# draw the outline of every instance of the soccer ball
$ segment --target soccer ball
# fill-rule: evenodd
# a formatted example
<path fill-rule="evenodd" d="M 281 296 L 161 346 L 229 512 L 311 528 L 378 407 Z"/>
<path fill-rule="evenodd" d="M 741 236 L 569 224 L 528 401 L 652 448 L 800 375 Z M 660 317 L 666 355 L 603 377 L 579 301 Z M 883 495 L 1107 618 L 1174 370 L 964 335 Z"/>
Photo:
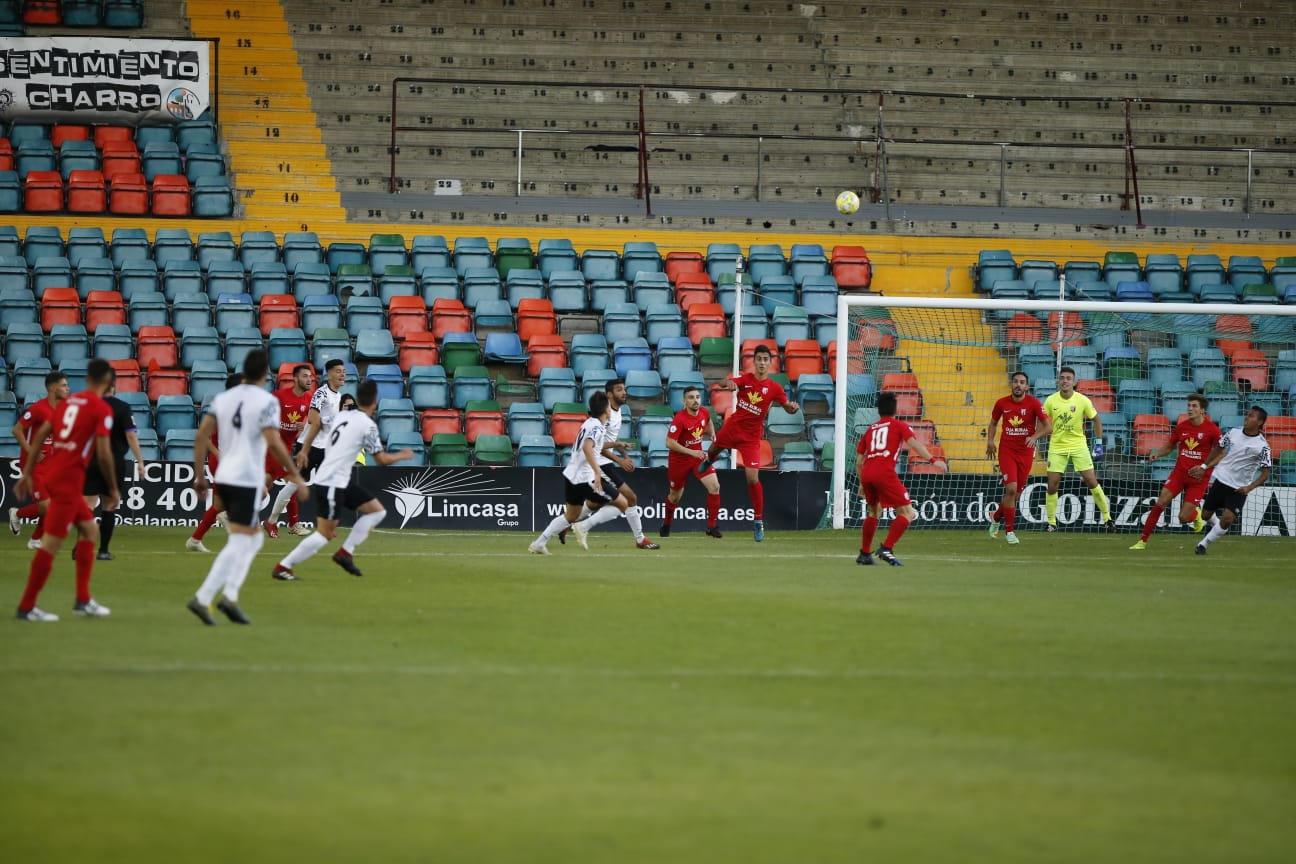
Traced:
<path fill-rule="evenodd" d="M 858 195 L 854 191 L 846 190 L 839 193 L 836 199 L 836 206 L 839 212 L 845 215 L 849 215 L 857 212 L 860 206 L 860 200 Z"/>

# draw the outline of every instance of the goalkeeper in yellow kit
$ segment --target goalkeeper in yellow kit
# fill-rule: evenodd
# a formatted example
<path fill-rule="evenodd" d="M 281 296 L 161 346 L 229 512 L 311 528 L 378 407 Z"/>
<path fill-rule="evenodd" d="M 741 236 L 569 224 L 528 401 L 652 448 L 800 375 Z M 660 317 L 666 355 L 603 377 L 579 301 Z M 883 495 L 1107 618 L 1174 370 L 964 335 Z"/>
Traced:
<path fill-rule="evenodd" d="M 1058 378 L 1058 390 L 1044 400 L 1043 409 L 1052 424 L 1048 454 L 1046 510 L 1048 532 L 1057 531 L 1058 490 L 1061 478 L 1069 466 L 1074 466 L 1098 507 L 1104 528 L 1112 529 L 1109 501 L 1095 475 L 1094 460 L 1103 457 L 1102 428 L 1101 419 L 1088 398 L 1075 390 L 1076 376 L 1072 367 L 1061 367 Z M 1095 442 L 1091 453 L 1084 429 L 1085 420 L 1092 420 Z"/>

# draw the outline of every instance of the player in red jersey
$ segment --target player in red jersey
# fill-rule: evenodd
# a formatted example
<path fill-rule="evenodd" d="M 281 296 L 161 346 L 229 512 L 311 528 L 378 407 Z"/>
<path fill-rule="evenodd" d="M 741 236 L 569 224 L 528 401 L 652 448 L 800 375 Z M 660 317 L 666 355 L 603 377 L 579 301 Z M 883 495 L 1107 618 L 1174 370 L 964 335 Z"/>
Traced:
<path fill-rule="evenodd" d="M 705 534 L 718 539 L 722 536 L 717 527 L 720 500 L 718 476 L 711 465 L 702 468 L 707 456 L 701 448 L 702 440 L 714 440 L 715 434 L 709 411 L 701 406 L 701 393 L 699 388 L 691 386 L 683 391 L 684 408 L 675 414 L 667 434 L 666 445 L 668 449 L 668 492 L 665 517 L 659 530 L 660 537 L 669 537 L 678 503 L 682 499 L 688 476 L 696 476 L 707 491 L 706 505 L 707 523 Z"/>
<path fill-rule="evenodd" d="M 40 519 L 27 546 L 32 549 L 38 548 L 44 532 L 44 515 L 48 509 L 49 493 L 45 483 L 46 473 L 43 460 L 48 455 L 53 442 L 51 437 L 41 441 L 33 437 L 42 424 L 52 419 L 57 407 L 70 393 L 65 373 L 53 371 L 46 375 L 45 382 L 47 397 L 30 405 L 11 430 L 22 451 L 21 458 L 23 463 L 34 449 L 41 453 L 33 475 L 32 502 L 23 507 L 11 507 L 8 513 L 11 531 L 16 536 L 21 533 L 21 520 L 32 518 Z"/>
<path fill-rule="evenodd" d="M 112 421 L 112 410 L 102 396 L 113 383 L 114 373 L 107 361 L 96 359 L 87 364 L 87 390 L 72 395 L 61 402 L 52 420 L 43 422 L 36 434 L 37 440 L 53 433 L 53 443 L 48 457 L 44 460 L 50 501 L 46 516 L 46 532 L 32 560 L 27 585 L 19 605 L 17 617 L 23 621 L 58 621 L 58 617 L 35 606 L 39 593 L 50 576 L 54 560 L 71 526 L 76 525 L 79 537 L 74 553 L 76 576 L 75 614 L 94 617 L 105 617 L 111 612 L 92 598 L 89 587 L 95 560 L 95 546 L 98 541 L 98 526 L 83 496 L 87 463 L 93 455 L 105 480 L 106 492 L 100 497 L 106 509 L 114 509 L 119 499 L 115 464 L 109 443 Z M 39 453 L 33 449 L 26 459 L 14 492 L 21 496 L 31 489 Z"/>
<path fill-rule="evenodd" d="M 282 440 L 289 452 L 293 452 L 306 423 L 313 394 L 314 370 L 308 363 L 294 366 L 291 386 L 274 391 L 273 395 L 280 405 L 280 418 L 279 431 Z M 300 523 L 295 489 L 284 486 L 280 491 L 263 526 L 270 538 L 278 538 L 278 520 L 286 507 L 290 534 L 306 534 L 311 532 Z M 269 454 L 266 465 L 268 486 L 287 475 L 286 470 Z"/>
<path fill-rule="evenodd" d="M 773 356 L 768 346 L 761 344 L 756 347 L 753 354 L 754 372 L 745 373 L 719 383 L 722 388 L 736 392 L 734 409 L 724 423 L 708 451 L 706 460 L 699 467 L 699 474 L 711 467 L 711 463 L 727 448 L 739 451 L 746 473 L 747 487 L 754 514 L 753 534 L 756 542 L 764 540 L 764 497 L 759 475 L 760 443 L 763 437 L 765 418 L 773 404 L 780 404 L 787 413 L 794 414 L 799 410 L 798 404 L 788 399 L 781 385 L 767 376 Z"/>
<path fill-rule="evenodd" d="M 1205 461 L 1222 439 L 1222 431 L 1206 414 L 1208 399 L 1201 394 L 1193 393 L 1187 399 L 1188 415 L 1177 422 L 1170 439 L 1166 444 L 1148 454 L 1147 458 L 1150 463 L 1164 456 L 1177 446 L 1178 456 L 1175 465 L 1165 482 L 1158 498 L 1148 514 L 1139 541 L 1129 548 L 1133 550 L 1145 549 L 1161 515 L 1178 493 L 1184 493 L 1178 519 L 1183 523 L 1193 522 L 1195 531 L 1202 530 L 1200 507 L 1212 473 L 1208 468 L 1199 478 L 1190 473 L 1193 468 L 1205 465 Z"/>
<path fill-rule="evenodd" d="M 908 424 L 894 417 L 897 401 L 894 393 L 882 392 L 876 401 L 880 419 L 865 430 L 857 445 L 857 464 L 860 482 L 859 493 L 867 504 L 867 513 L 862 526 L 861 550 L 857 558 L 857 564 L 871 565 L 875 563 L 870 550 L 883 507 L 895 508 L 895 514 L 884 542 L 877 553 L 878 558 L 894 566 L 902 566 L 902 562 L 892 553 L 894 548 L 916 514 L 908 492 L 897 476 L 896 465 L 902 449 L 907 446 L 912 453 L 925 460 L 932 460 L 932 455 L 915 435 Z M 936 460 L 939 465 L 945 460 Z"/>
<path fill-rule="evenodd" d="M 986 433 L 986 456 L 993 461 L 996 457 L 995 437 L 997 424 L 1002 420 L 1003 424 L 998 451 L 998 459 L 1004 491 L 998 510 L 991 521 L 989 532 L 991 538 L 997 538 L 1001 521 L 1006 532 L 1006 541 L 1010 544 L 1020 543 L 1015 533 L 1016 505 L 1020 491 L 1028 480 L 1035 455 L 1036 442 L 1051 431 L 1051 423 L 1038 400 L 1029 394 L 1029 380 L 1024 372 L 1016 371 L 1010 377 L 1011 394 L 1001 398 L 995 403 Z"/>
<path fill-rule="evenodd" d="M 187 550 L 211 554 L 211 550 L 204 545 L 202 541 L 213 525 L 220 521 L 224 505 L 212 491 L 209 503 L 194 532 L 185 544 Z M 207 465 L 209 476 L 214 477 L 219 464 L 219 445 L 217 432 L 213 429 L 207 456 Z M 225 388 L 229 389 L 242 383 L 243 377 L 241 372 L 235 372 L 226 377 Z"/>

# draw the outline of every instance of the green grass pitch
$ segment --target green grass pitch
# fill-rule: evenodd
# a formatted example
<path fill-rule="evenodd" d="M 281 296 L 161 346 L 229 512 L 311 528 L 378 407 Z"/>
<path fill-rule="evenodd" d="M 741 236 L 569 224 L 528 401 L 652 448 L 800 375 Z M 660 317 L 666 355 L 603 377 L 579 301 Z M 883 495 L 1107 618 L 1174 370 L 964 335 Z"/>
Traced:
<path fill-rule="evenodd" d="M 254 625 L 205 628 L 183 608 L 213 559 L 182 550 L 186 529 L 119 528 L 114 560 L 97 566 L 93 593 L 114 610 L 106 621 L 71 617 L 72 565 L 62 553 L 40 605 L 64 616 L 56 625 L 0 620 L 0 832 L 7 862 L 865 862 L 1289 862 L 1296 846 L 1296 549 L 1289 538 L 1227 538 L 1198 558 L 1188 534 L 1158 533 L 1145 553 L 1126 550 L 1135 537 L 1027 533 L 1017 548 L 972 531 L 911 531 L 897 549 L 905 568 L 856 566 L 857 532 L 728 534 L 720 541 L 680 532 L 655 552 L 634 550 L 624 525 L 592 535 L 588 553 L 570 541 L 545 559 L 525 553 L 531 534 L 378 532 L 356 553 L 364 578 L 347 576 L 323 554 L 299 568 L 301 583 L 272 582 L 268 572 L 296 538 L 266 541 L 241 599 Z M 4 554 L 0 590 L 16 606 L 30 556 L 15 538 Z"/>

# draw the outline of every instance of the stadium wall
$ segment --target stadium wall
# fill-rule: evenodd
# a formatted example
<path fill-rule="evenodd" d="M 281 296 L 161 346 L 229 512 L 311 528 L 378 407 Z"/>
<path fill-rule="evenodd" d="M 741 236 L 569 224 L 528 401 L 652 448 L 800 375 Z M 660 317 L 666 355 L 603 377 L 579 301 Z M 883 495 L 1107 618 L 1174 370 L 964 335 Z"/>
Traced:
<path fill-rule="evenodd" d="M 394 467 L 361 468 L 364 486 L 376 493 L 389 513 L 384 525 L 388 529 L 512 531 L 538 534 L 562 508 L 562 479 L 558 468 Z M 121 524 L 129 526 L 195 526 L 207 504 L 192 487 L 192 464 L 156 462 L 128 480 L 122 491 Z M 984 493 L 991 486 L 986 477 L 955 475 L 924 478 L 928 494 L 914 503 L 919 515 L 914 528 L 968 529 L 984 527 L 988 508 L 998 501 Z M 767 498 L 766 527 L 770 531 L 809 530 L 820 526 L 830 494 L 830 475 L 826 472 L 767 472 L 761 474 Z M 1265 485 L 1249 495 L 1242 521 L 1243 534 L 1296 537 L 1296 486 Z M 1104 486 L 1112 502 L 1112 514 L 1120 530 L 1136 531 L 1160 489 L 1154 482 L 1104 478 Z M 743 471 L 721 471 L 721 531 L 749 531 L 751 517 Z M 665 469 L 639 469 L 633 479 L 648 531 L 655 531 L 663 515 L 667 489 Z M 1061 488 L 1059 521 L 1064 528 L 1099 524 L 1092 500 L 1076 477 L 1066 477 Z M 676 520 L 677 532 L 701 532 L 704 526 L 704 495 L 694 484 L 686 492 Z M 1027 531 L 1044 523 L 1044 479 L 1040 476 L 1023 490 L 1019 511 Z M 0 487 L 0 510 L 15 505 L 12 486 L 19 474 L 17 460 L 9 460 L 4 482 Z M 862 502 L 851 493 L 846 507 L 862 519 Z M 1178 527 L 1174 507 L 1168 509 L 1163 525 Z M 314 503 L 302 506 L 302 520 L 313 521 Z M 615 521 L 603 530 L 623 533 L 626 528 Z"/>

